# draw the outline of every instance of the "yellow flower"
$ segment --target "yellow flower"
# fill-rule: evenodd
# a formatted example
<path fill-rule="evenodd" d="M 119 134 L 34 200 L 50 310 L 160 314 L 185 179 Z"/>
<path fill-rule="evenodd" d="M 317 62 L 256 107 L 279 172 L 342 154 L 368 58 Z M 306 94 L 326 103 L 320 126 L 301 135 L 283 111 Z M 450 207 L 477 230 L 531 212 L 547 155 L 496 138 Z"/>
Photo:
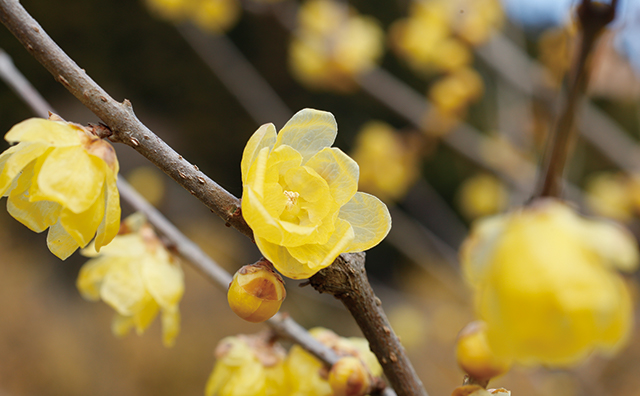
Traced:
<path fill-rule="evenodd" d="M 467 325 L 459 334 L 456 343 L 456 356 L 458 364 L 468 375 L 478 380 L 488 380 L 497 376 L 504 374 L 509 371 L 511 364 L 509 359 L 496 357 L 488 344 L 486 336 L 486 324 L 481 321 L 476 321 Z"/>
<path fill-rule="evenodd" d="M 285 364 L 286 373 L 291 389 L 291 394 L 298 396 L 332 396 L 333 391 L 329 382 L 329 376 L 323 363 L 296 344 L 289 351 Z M 340 356 L 350 356 L 358 358 L 363 364 L 372 378 L 381 377 L 382 369 L 375 356 L 370 350 L 367 340 L 360 338 L 341 338 L 330 330 L 322 328 L 314 328 L 309 331 L 311 335 L 325 345 L 332 349 Z"/>
<path fill-rule="evenodd" d="M 112 325 L 113 332 L 118 336 L 125 336 L 133 326 L 139 335 L 145 330 L 160 311 L 163 331 L 163 343 L 167 346 L 172 346 L 180 329 L 179 302 L 184 292 L 184 284 L 183 273 L 178 262 L 165 248 L 141 214 L 135 214 L 124 220 L 122 233 L 115 237 L 113 241 L 98 253 L 92 245 L 83 250 L 81 254 L 91 258 L 81 269 L 77 281 L 77 286 L 84 298 L 93 301 L 102 300 L 117 310 Z"/>
<path fill-rule="evenodd" d="M 384 34 L 378 23 L 373 18 L 356 15 L 354 11 L 331 0 L 309 0 L 302 6 L 298 17 L 300 25 L 290 47 L 290 63 L 293 74 L 304 84 L 311 88 L 320 89 L 332 89 L 347 91 L 355 88 L 353 78 L 373 67 L 382 55 Z"/>
<path fill-rule="evenodd" d="M 17 124 L 4 136 L 11 143 L 20 142 L 0 154 L 0 196 L 8 196 L 7 207 L 9 214 L 32 230 L 39 233 L 49 228 L 47 243 L 51 253 L 64 260 L 78 248 L 86 246 L 97 233 L 95 244 L 98 249 L 110 242 L 118 231 L 120 219 L 119 193 L 115 184 L 119 167 L 113 147 L 105 141 L 95 136 L 79 125 L 64 122 L 55 115 L 49 120 L 33 118 Z"/>
<path fill-rule="evenodd" d="M 205 392 L 205 396 L 277 396 L 289 394 L 284 367 L 285 352 L 279 344 L 271 342 L 261 334 L 251 336 L 242 335 L 227 337 L 220 341 L 216 349 L 215 354 L 217 361 L 207 383 Z"/>
<path fill-rule="evenodd" d="M 474 288 L 474 298 L 478 314 L 487 324 L 487 340 L 492 351 L 497 355 L 527 364 L 566 365 L 575 364 L 593 350 L 614 351 L 626 340 L 632 325 L 632 313 L 631 300 L 626 285 L 614 269 L 631 270 L 637 267 L 638 251 L 634 238 L 627 232 L 613 224 L 582 218 L 566 205 L 554 200 L 544 200 L 518 211 L 485 219 L 475 224 L 461 251 L 461 261 L 466 278 Z"/>
<path fill-rule="evenodd" d="M 158 15 L 159 18 L 175 23 L 180 23 L 186 20 L 191 20 L 201 28 L 214 33 L 221 33 L 232 27 L 238 19 L 241 9 L 238 0 L 146 0 L 147 5 L 151 11 Z"/>
<path fill-rule="evenodd" d="M 611 218 L 620 221 L 630 221 L 634 214 L 633 189 L 632 181 L 624 175 L 605 172 L 600 172 L 590 176 L 585 186 L 586 198 L 586 203 L 591 210 L 598 215 Z"/>
<path fill-rule="evenodd" d="M 376 197 L 357 191 L 358 175 L 358 164 L 339 149 L 330 147 L 337 135 L 337 125 L 331 113 L 310 109 L 304 109 L 295 114 L 277 134 L 273 124 L 265 124 L 254 133 L 245 147 L 241 164 L 243 186 L 242 207 L 243 216 L 253 231 L 256 243 L 263 255 L 285 276 L 296 279 L 308 278 L 321 269 L 330 265 L 340 253 L 366 250 L 378 244 L 387 234 L 391 225 L 390 215 L 385 205 Z"/>
<path fill-rule="evenodd" d="M 466 218 L 473 219 L 490 215 L 500 212 L 507 204 L 509 198 L 507 189 L 503 183 L 496 177 L 487 173 L 479 173 L 463 181 L 458 191 L 458 200 L 461 211 Z"/>
<path fill-rule="evenodd" d="M 395 131 L 391 126 L 383 122 L 373 121 L 363 126 L 358 135 L 353 155 L 354 160 L 360 165 L 360 186 L 364 190 L 375 194 L 387 203 L 402 198 L 418 177 L 420 160 L 419 151 L 420 146 L 417 142 L 403 141 L 402 136 Z"/>

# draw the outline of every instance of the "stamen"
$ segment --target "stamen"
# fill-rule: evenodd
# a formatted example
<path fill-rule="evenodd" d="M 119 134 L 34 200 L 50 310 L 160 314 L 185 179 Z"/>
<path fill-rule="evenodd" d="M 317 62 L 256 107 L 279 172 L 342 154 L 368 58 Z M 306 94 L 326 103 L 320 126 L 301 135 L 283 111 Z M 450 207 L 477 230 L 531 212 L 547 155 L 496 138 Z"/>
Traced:
<path fill-rule="evenodd" d="M 300 194 L 296 192 L 284 190 L 283 192 L 286 197 L 287 197 L 286 208 L 288 210 L 292 209 L 295 205 Z"/>

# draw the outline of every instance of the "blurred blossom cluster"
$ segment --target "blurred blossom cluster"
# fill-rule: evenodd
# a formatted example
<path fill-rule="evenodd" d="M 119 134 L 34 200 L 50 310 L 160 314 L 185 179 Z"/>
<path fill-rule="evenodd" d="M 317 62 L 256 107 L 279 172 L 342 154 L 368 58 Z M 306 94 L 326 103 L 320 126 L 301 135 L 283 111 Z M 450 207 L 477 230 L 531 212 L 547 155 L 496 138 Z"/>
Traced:
<path fill-rule="evenodd" d="M 289 49 L 289 62 L 292 73 L 300 82 L 309 88 L 320 90 L 331 90 L 341 92 L 353 91 L 356 87 L 354 78 L 375 66 L 384 52 L 384 32 L 373 17 L 359 15 L 355 9 L 342 2 L 334 0 L 307 0 L 300 7 L 298 14 L 298 25 L 294 32 Z"/>
<path fill-rule="evenodd" d="M 191 22 L 203 29 L 212 33 L 223 33 L 229 29 L 235 24 L 239 17 L 241 12 L 241 6 L 238 0 L 145 0 L 146 3 L 150 10 L 155 13 L 161 18 L 170 21 L 174 23 Z"/>
<path fill-rule="evenodd" d="M 282 346 L 271 338 L 269 333 L 262 333 L 249 336 L 242 335 L 227 337 L 220 341 L 215 352 L 217 361 L 206 386 L 205 396 L 284 395 L 298 396 L 363 395 L 366 393 L 344 393 L 346 383 L 336 378 L 336 374 L 326 368 L 323 363 L 296 344 L 287 353 Z M 310 329 L 312 336 L 344 358 L 355 358 L 356 367 L 363 367 L 367 374 L 361 377 L 359 371 L 352 378 L 348 372 L 344 379 L 351 380 L 351 386 L 357 385 L 356 382 L 369 385 L 382 375 L 382 369 L 369 348 L 367 341 L 361 338 L 342 338 L 330 330 L 322 328 Z M 333 367 L 341 370 L 341 360 Z M 337 373 L 339 378 L 344 373 Z M 359 390 L 367 391 L 366 387 Z"/>

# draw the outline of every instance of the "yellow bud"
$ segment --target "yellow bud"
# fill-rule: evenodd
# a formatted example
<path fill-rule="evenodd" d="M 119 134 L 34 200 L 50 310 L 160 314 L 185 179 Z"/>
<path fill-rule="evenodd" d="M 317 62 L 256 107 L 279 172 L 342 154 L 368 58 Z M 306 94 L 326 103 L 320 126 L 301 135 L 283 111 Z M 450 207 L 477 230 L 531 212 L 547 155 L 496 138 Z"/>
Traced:
<path fill-rule="evenodd" d="M 491 350 L 488 344 L 486 336 L 486 324 L 480 321 L 476 321 L 467 325 L 460 333 L 458 337 L 456 352 L 458 364 L 464 371 L 472 377 L 480 380 L 485 379 L 487 380 L 505 373 L 509 370 L 511 364 L 509 360 L 504 358 L 496 357 Z"/>
<path fill-rule="evenodd" d="M 286 296 L 286 292 L 282 278 L 273 270 L 270 263 L 265 260 L 261 260 L 254 264 L 244 266 L 236 272 L 229 286 L 228 295 L 228 301 L 231 308 L 238 316 L 250 322 L 256 323 L 264 321 L 268 319 L 278 312 L 283 300 Z"/>
<path fill-rule="evenodd" d="M 337 363 L 335 363 L 332 367 L 329 373 L 329 383 L 333 391 L 333 396 L 360 396 L 368 393 L 371 383 L 371 378 L 367 369 L 359 358 L 351 356 L 341 358 Z"/>

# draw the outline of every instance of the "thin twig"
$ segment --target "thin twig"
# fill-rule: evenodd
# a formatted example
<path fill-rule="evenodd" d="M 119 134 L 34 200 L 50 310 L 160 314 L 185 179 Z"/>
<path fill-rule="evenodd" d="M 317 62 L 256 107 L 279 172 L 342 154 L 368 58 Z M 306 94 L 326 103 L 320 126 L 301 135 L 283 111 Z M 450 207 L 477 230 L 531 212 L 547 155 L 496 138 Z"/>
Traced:
<path fill-rule="evenodd" d="M 588 61 L 597 40 L 607 24 L 614 19 L 617 0 L 613 0 L 611 4 L 593 3 L 589 0 L 583 0 L 577 12 L 581 35 L 580 47 L 570 72 L 565 102 L 552 132 L 549 136 L 548 143 L 542 158 L 540 172 L 534 197 L 559 197 L 562 189 L 562 177 L 571 146 L 575 135 L 574 122 L 576 111 L 584 94 L 588 80 Z"/>

